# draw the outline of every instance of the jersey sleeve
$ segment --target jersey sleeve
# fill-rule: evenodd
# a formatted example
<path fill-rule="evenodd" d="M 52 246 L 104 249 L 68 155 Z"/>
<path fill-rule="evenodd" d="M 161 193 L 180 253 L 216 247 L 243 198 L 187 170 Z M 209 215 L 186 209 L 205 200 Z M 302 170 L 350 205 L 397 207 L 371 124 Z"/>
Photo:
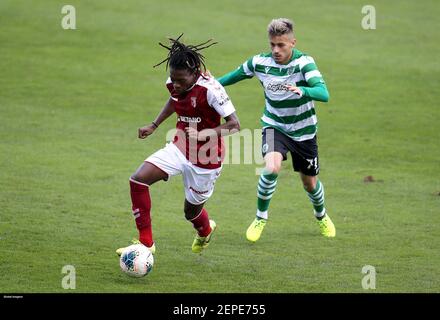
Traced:
<path fill-rule="evenodd" d="M 301 59 L 300 66 L 301 72 L 303 75 L 308 85 L 312 87 L 316 84 L 319 83 L 324 83 L 324 81 L 322 75 L 318 69 L 313 58 L 309 56 L 303 56 L 305 58 Z"/>
<path fill-rule="evenodd" d="M 218 79 L 221 85 L 225 86 L 233 84 L 242 80 L 251 78 L 255 75 L 254 74 L 253 56 L 241 65 L 235 70 L 224 75 Z"/>
<path fill-rule="evenodd" d="M 221 117 L 224 118 L 230 115 L 235 112 L 235 108 L 232 103 L 230 99 L 223 86 L 216 80 L 212 78 L 212 83 L 207 89 L 207 101 L 210 106 L 214 108 Z"/>
<path fill-rule="evenodd" d="M 252 57 L 242 64 L 240 68 L 242 68 L 244 74 L 249 78 L 253 77 L 255 75 L 254 70 L 255 72 L 254 57 Z"/>
<path fill-rule="evenodd" d="M 318 69 L 313 58 L 309 56 L 304 56 L 300 63 L 300 68 L 305 80 L 306 80 L 308 87 L 299 87 L 303 92 L 305 96 L 312 98 L 313 100 L 325 102 L 329 101 L 329 96 L 327 88 L 321 73 Z"/>

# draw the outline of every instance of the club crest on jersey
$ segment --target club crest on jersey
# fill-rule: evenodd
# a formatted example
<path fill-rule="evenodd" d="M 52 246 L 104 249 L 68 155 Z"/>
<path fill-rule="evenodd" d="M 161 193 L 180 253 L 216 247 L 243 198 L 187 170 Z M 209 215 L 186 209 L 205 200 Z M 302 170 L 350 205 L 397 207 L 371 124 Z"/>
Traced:
<path fill-rule="evenodd" d="M 193 108 L 196 108 L 197 103 L 196 102 L 197 97 L 191 97 L 191 104 Z"/>

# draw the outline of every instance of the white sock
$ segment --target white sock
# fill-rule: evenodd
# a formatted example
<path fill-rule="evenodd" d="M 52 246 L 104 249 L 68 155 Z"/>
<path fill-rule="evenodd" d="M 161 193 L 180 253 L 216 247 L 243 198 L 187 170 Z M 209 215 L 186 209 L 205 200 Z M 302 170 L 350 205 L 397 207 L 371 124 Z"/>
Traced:
<path fill-rule="evenodd" d="M 268 218 L 268 211 L 261 211 L 257 209 L 257 214 L 256 212 L 257 217 L 267 220 Z"/>
<path fill-rule="evenodd" d="M 324 216 L 326 211 L 325 208 L 324 208 L 322 212 L 318 212 L 314 211 L 314 214 L 316 218 L 320 218 Z"/>

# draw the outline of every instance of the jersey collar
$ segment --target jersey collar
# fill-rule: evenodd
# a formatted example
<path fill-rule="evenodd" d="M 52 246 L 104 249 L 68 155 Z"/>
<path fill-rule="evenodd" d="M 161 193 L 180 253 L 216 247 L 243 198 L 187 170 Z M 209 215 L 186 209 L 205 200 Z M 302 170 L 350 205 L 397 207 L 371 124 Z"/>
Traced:
<path fill-rule="evenodd" d="M 292 54 L 291 57 L 288 62 L 283 65 L 285 65 L 289 64 L 289 63 L 303 55 L 302 52 L 297 49 L 293 48 L 292 50 Z"/>

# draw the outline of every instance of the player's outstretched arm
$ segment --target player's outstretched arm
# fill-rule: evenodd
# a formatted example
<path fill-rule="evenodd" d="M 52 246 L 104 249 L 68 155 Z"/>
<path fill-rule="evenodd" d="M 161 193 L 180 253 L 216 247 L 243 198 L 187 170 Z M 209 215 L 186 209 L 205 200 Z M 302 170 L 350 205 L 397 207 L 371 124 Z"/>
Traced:
<path fill-rule="evenodd" d="M 303 92 L 304 90 L 304 95 L 310 97 L 314 100 L 324 102 L 328 102 L 329 100 L 329 95 L 328 90 L 324 82 L 319 82 L 310 87 L 302 87 Z"/>
<path fill-rule="evenodd" d="M 326 86 L 325 83 L 321 82 L 316 82 L 310 87 L 302 87 L 304 86 L 297 87 L 292 85 L 288 85 L 286 86 L 288 90 L 293 92 L 299 95 L 300 96 L 306 96 L 311 98 L 314 100 L 324 102 L 328 102 L 329 98 L 329 94 Z"/>
<path fill-rule="evenodd" d="M 144 139 L 150 135 L 157 129 L 159 125 L 175 112 L 175 110 L 171 103 L 171 98 L 170 98 L 154 121 L 150 124 L 146 126 L 142 127 L 138 129 L 138 136 L 140 139 Z"/>
<path fill-rule="evenodd" d="M 301 67 L 301 72 L 307 82 L 307 86 L 300 86 L 298 87 L 290 86 L 289 90 L 292 91 L 301 96 L 305 96 L 317 101 L 325 102 L 329 102 L 329 95 L 328 90 L 323 79 L 322 75 L 318 69 L 313 58 L 309 56 L 306 56 Z"/>
<path fill-rule="evenodd" d="M 221 85 L 226 86 L 231 85 L 242 80 L 252 78 L 252 76 L 246 74 L 243 68 L 243 66 L 241 66 L 235 70 L 224 75 L 217 79 L 220 83 Z"/>

